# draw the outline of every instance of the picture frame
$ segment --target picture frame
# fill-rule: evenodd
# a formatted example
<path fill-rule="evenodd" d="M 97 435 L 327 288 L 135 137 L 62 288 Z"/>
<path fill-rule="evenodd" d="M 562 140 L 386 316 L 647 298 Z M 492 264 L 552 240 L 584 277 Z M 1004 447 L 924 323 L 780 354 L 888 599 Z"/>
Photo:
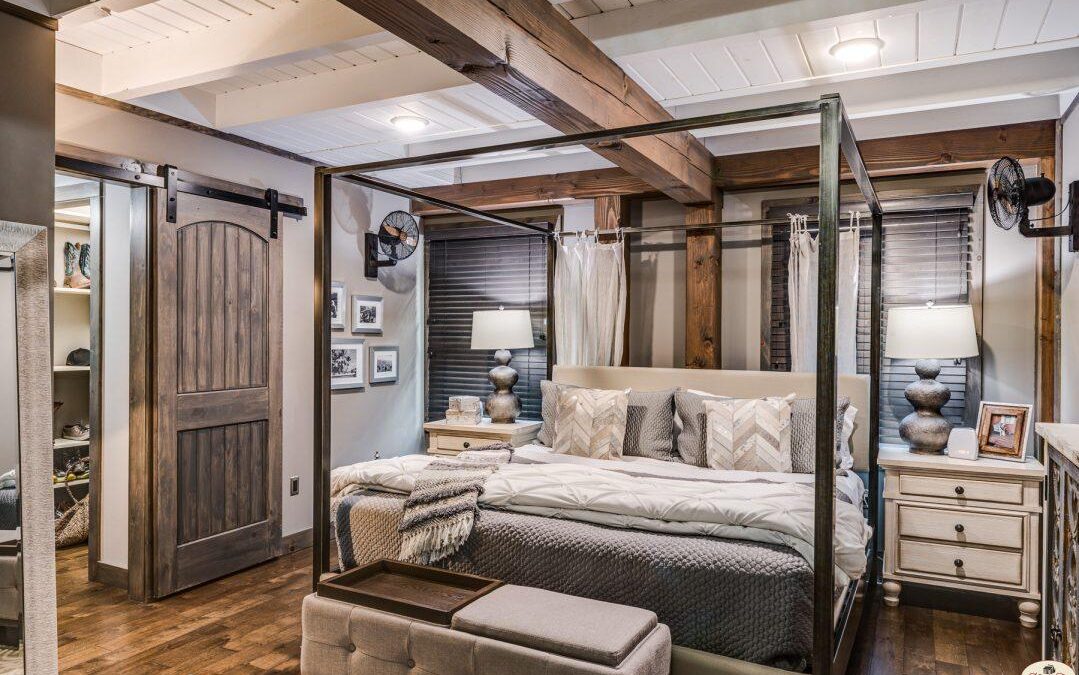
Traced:
<path fill-rule="evenodd" d="M 982 402 L 980 406 L 977 427 L 979 454 L 984 457 L 1020 462 L 1026 462 L 1029 442 L 1029 430 L 1033 413 L 1033 406 L 1029 404 L 1019 404 L 996 402 Z"/>
<path fill-rule="evenodd" d="M 352 323 L 351 330 L 353 334 L 381 334 L 383 326 L 383 298 L 379 296 L 353 294 L 350 299 Z"/>
<path fill-rule="evenodd" d="M 330 326 L 331 330 L 344 330 L 346 324 L 347 302 L 348 300 L 347 289 L 344 282 L 331 282 L 331 288 L 327 311 L 330 318 Z"/>
<path fill-rule="evenodd" d="M 399 375 L 399 350 L 398 346 L 378 345 L 369 348 L 370 358 L 370 372 L 369 379 L 372 384 L 397 382 Z"/>
<path fill-rule="evenodd" d="M 365 339 L 349 338 L 340 338 L 331 340 L 330 349 L 330 384 L 331 390 L 346 390 L 363 388 L 365 384 L 365 372 L 366 366 L 364 345 Z"/>

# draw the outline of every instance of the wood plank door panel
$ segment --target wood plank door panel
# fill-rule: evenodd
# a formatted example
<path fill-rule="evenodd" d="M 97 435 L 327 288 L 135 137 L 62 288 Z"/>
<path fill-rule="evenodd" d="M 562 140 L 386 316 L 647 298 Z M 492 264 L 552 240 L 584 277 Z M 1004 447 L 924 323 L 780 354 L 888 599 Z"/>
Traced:
<path fill-rule="evenodd" d="M 273 558 L 280 544 L 281 496 L 281 240 L 269 238 L 269 212 L 181 192 L 177 197 L 177 223 L 166 222 L 164 194 L 157 195 L 154 237 L 154 384 L 155 394 L 153 458 L 154 522 L 154 595 L 158 598 Z"/>

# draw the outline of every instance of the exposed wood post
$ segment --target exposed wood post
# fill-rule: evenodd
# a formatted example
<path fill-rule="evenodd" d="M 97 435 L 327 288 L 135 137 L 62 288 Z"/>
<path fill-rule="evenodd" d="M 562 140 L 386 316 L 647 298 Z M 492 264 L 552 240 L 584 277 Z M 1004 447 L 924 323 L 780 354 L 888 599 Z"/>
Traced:
<path fill-rule="evenodd" d="M 720 368 L 720 358 L 721 270 L 722 238 L 720 230 L 686 231 L 685 363 L 688 368 Z M 686 225 L 697 225 L 718 222 L 722 219 L 722 193 L 714 190 L 712 203 L 687 207 L 685 217 Z"/>
<path fill-rule="evenodd" d="M 341 0 L 342 3 L 526 112 L 563 133 L 585 132 L 674 119 L 671 114 L 546 0 L 396 0 Z M 681 203 L 696 204 L 709 200 L 711 191 L 711 155 L 702 142 L 687 132 L 671 132 L 653 136 L 630 138 L 614 143 L 597 143 L 587 147 Z"/>
<path fill-rule="evenodd" d="M 1036 314 L 1037 339 L 1036 344 L 1036 380 L 1035 413 L 1037 421 L 1052 422 L 1059 418 L 1060 338 L 1060 297 L 1057 237 L 1044 237 L 1036 240 L 1037 249 Z M 1054 156 L 1040 158 L 1038 171 L 1051 181 L 1056 182 L 1056 164 Z M 1055 198 L 1041 207 L 1040 226 L 1050 226 L 1056 211 Z"/>
<path fill-rule="evenodd" d="M 630 203 L 628 197 L 617 195 L 597 197 L 594 201 L 594 216 L 595 228 L 601 233 L 600 240 L 611 241 L 612 235 L 603 235 L 604 232 L 615 232 L 619 229 L 629 225 L 629 213 Z M 623 325 L 623 345 L 620 366 L 629 366 L 630 307 L 629 298 L 630 271 L 629 260 L 630 247 L 628 239 L 623 242 L 624 267 L 626 271 L 626 287 L 627 291 L 626 306 Z"/>

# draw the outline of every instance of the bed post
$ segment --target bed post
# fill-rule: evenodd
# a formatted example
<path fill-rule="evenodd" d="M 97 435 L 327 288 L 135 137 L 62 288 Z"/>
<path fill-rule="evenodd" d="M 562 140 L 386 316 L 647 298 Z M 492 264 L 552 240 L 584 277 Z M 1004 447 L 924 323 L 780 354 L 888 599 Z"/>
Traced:
<path fill-rule="evenodd" d="M 320 169 L 315 171 L 314 248 L 314 351 L 313 482 L 313 542 L 312 591 L 316 590 L 322 574 L 329 571 L 330 549 L 330 511 L 329 504 L 330 474 L 331 406 L 329 376 L 329 356 L 330 334 L 329 316 L 326 310 L 332 272 L 331 241 L 332 213 L 331 204 L 333 175 Z"/>
<path fill-rule="evenodd" d="M 869 521 L 873 531 L 869 569 L 869 584 L 876 585 L 879 575 L 878 560 L 879 554 L 878 543 L 880 539 L 879 526 L 879 505 L 880 483 L 878 460 L 879 445 L 880 377 L 882 365 L 882 324 L 883 312 L 882 289 L 883 216 L 879 209 L 872 214 L 871 303 L 871 326 L 870 335 L 875 337 L 871 340 L 870 357 L 870 412 L 867 418 L 871 426 L 869 430 L 868 469 L 868 482 L 869 498 L 868 511 Z"/>
<path fill-rule="evenodd" d="M 835 428 L 837 381 L 835 349 L 836 343 L 836 270 L 838 249 L 840 146 L 842 135 L 841 103 L 837 95 L 825 95 L 820 102 L 820 131 L 819 242 L 816 408 L 816 430 L 814 549 L 813 671 L 817 675 L 831 674 L 834 648 L 833 608 L 834 604 L 834 550 Z"/>

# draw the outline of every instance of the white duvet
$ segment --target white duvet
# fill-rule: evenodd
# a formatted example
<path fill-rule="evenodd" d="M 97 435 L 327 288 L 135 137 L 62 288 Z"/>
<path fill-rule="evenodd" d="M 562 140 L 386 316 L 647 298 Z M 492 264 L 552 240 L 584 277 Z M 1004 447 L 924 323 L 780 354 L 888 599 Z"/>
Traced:
<path fill-rule="evenodd" d="M 632 463 L 595 460 L 588 463 L 564 462 L 550 452 L 529 452 L 520 458 L 529 462 L 504 465 L 487 480 L 480 504 L 510 511 L 662 533 L 712 536 L 787 545 L 813 564 L 813 533 L 814 489 L 796 474 L 772 474 L 708 470 L 699 477 L 663 477 L 643 474 L 638 466 L 619 466 Z M 409 455 L 401 457 L 360 463 L 332 470 L 331 495 L 336 498 L 364 488 L 409 494 L 421 470 L 437 456 Z M 865 547 L 872 533 L 858 506 L 836 499 L 835 558 L 838 585 L 862 574 L 866 566 Z"/>

